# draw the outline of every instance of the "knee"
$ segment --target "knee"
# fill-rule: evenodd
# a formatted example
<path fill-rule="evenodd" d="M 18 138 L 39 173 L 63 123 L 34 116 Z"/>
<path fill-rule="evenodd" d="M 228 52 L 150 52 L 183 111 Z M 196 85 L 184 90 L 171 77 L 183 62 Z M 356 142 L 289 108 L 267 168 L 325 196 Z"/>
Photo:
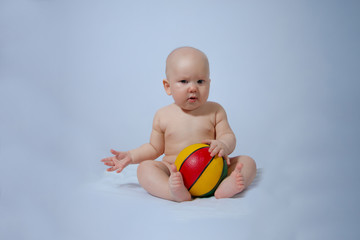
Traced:
<path fill-rule="evenodd" d="M 257 169 L 255 160 L 249 156 L 245 155 L 241 156 L 240 157 L 240 163 L 241 161 L 244 165 L 245 164 L 251 169 L 255 171 L 257 170 L 255 169 Z"/>
<path fill-rule="evenodd" d="M 137 172 L 137 176 L 140 181 L 141 176 L 144 176 L 144 172 L 148 171 L 148 169 L 152 166 L 153 162 L 152 160 L 147 160 L 142 162 L 138 165 Z"/>

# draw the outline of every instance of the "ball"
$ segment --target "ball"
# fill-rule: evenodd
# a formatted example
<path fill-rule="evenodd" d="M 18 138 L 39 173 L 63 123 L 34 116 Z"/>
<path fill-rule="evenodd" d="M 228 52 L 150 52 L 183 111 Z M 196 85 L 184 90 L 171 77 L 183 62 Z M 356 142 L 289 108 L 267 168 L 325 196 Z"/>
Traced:
<path fill-rule="evenodd" d="M 216 189 L 221 182 L 227 175 L 227 165 L 226 160 L 222 157 L 215 156 L 211 158 L 209 151 L 209 145 L 205 144 L 193 144 L 183 149 L 176 158 L 175 163 L 177 170 L 181 172 L 183 179 L 185 187 L 189 190 L 190 194 L 195 197 L 209 197 L 213 195 Z"/>

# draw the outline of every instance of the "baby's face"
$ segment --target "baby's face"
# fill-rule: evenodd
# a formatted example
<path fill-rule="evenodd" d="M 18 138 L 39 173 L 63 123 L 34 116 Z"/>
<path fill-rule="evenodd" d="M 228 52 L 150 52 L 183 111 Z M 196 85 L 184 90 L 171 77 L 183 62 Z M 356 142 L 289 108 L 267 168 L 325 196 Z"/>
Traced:
<path fill-rule="evenodd" d="M 196 54 L 192 55 L 178 57 L 176 61 L 172 61 L 168 67 L 167 78 L 164 82 L 165 89 L 168 94 L 173 96 L 175 103 L 184 110 L 190 111 L 194 110 L 203 105 L 207 101 L 209 94 L 210 83 L 208 62 L 204 60 L 203 56 L 197 55 Z M 168 84 L 168 87 L 165 85 Z"/>

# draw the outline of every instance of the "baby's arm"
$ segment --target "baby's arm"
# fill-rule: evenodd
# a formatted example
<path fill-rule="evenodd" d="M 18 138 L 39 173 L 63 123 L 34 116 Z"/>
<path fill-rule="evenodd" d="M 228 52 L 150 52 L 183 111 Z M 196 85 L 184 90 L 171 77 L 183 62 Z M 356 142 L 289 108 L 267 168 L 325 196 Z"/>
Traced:
<path fill-rule="evenodd" d="M 145 160 L 154 160 L 160 156 L 164 153 L 164 145 L 165 147 L 164 138 L 164 134 L 160 127 L 160 117 L 158 112 L 157 112 L 154 117 L 152 130 L 149 143 L 144 144 L 138 148 L 129 151 L 130 155 L 131 155 L 132 163 L 136 164 L 141 162 Z"/>
<path fill-rule="evenodd" d="M 120 152 L 113 150 L 110 152 L 115 155 L 101 160 L 105 165 L 110 166 L 107 171 L 117 171 L 119 174 L 127 165 L 139 163 L 145 160 L 153 160 L 157 158 L 163 154 L 164 150 L 164 136 L 162 130 L 161 132 L 159 114 L 157 113 L 154 118 L 152 130 L 149 143 L 144 144 L 138 148 L 125 152 Z"/>
<path fill-rule="evenodd" d="M 227 160 L 228 164 L 230 164 L 228 157 L 228 155 L 232 153 L 234 151 L 236 144 L 236 139 L 234 134 L 228 122 L 226 113 L 224 109 L 219 105 L 218 104 L 218 109 L 216 113 L 216 121 L 215 125 L 216 139 L 214 140 L 204 140 L 203 143 L 210 144 L 210 147 L 209 152 L 211 153 L 211 157 L 217 155 L 221 157 L 225 157 Z"/>

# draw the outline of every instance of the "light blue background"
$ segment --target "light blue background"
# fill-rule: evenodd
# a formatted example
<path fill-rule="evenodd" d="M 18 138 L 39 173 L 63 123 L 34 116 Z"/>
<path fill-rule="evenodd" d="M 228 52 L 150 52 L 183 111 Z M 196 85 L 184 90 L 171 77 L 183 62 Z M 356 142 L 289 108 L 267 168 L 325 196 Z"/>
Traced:
<path fill-rule="evenodd" d="M 239 231 L 259 239 L 359 239 L 359 154 L 360 114 L 359 110 L 360 28 L 359 1 L 128 1 L 34 0 L 10 1 L 2 0 L 0 6 L 0 239 L 31 239 L 54 238 L 53 233 L 64 233 L 62 226 L 73 218 L 71 211 L 61 214 L 65 207 L 71 208 L 71 200 L 66 204 L 69 189 L 95 181 L 103 174 L 104 168 L 98 160 L 109 155 L 109 149 L 128 150 L 148 141 L 154 112 L 173 101 L 162 88 L 166 58 L 169 52 L 179 46 L 190 45 L 198 48 L 207 54 L 210 61 L 212 85 L 209 100 L 220 102 L 227 111 L 229 120 L 238 140 L 235 154 L 247 154 L 254 157 L 262 171 L 259 189 L 265 194 L 255 213 L 243 220 L 247 224 L 242 227 L 230 222 L 229 228 L 239 227 Z M 97 235 L 108 239 L 117 235 L 103 230 Z M 102 213 L 99 222 L 112 217 Z"/>

